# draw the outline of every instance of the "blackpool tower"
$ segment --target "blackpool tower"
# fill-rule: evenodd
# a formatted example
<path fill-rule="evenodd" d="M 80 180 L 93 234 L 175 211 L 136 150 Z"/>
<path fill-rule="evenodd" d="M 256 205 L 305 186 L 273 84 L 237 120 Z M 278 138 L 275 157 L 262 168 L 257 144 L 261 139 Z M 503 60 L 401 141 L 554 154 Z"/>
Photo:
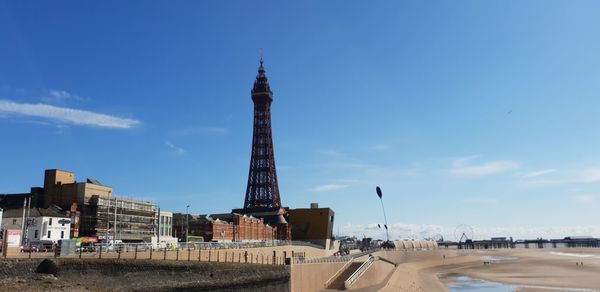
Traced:
<path fill-rule="evenodd" d="M 279 191 L 275 164 L 271 123 L 271 106 L 273 99 L 273 94 L 270 88 L 261 57 L 257 76 L 252 89 L 251 95 L 254 105 L 253 135 L 251 156 L 247 186 L 244 205 L 244 209 L 249 212 L 274 211 L 280 210 L 282 206 Z"/>
<path fill-rule="evenodd" d="M 291 232 L 286 217 L 288 216 L 286 208 L 282 207 L 278 185 L 274 155 L 274 151 L 271 124 L 271 106 L 273 99 L 273 94 L 270 88 L 263 63 L 261 58 L 257 76 L 252 89 L 251 94 L 254 105 L 253 133 L 251 157 L 244 206 L 242 209 L 235 209 L 231 212 L 248 215 L 263 219 L 265 223 L 276 228 L 276 238 L 282 240 L 287 240 L 291 239 Z"/>

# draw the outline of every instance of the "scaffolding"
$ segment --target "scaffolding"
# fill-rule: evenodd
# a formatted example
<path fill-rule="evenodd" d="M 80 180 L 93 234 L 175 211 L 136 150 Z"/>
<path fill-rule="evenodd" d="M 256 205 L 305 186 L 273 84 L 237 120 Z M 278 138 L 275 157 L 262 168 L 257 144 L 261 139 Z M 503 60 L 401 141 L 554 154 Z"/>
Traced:
<path fill-rule="evenodd" d="M 91 213 L 93 218 L 87 218 L 93 226 L 93 230 L 98 237 L 110 240 L 121 240 L 125 242 L 137 242 L 147 240 L 156 234 L 157 212 L 157 208 L 155 203 L 148 201 L 119 198 L 103 198 L 97 197 L 92 200 Z"/>

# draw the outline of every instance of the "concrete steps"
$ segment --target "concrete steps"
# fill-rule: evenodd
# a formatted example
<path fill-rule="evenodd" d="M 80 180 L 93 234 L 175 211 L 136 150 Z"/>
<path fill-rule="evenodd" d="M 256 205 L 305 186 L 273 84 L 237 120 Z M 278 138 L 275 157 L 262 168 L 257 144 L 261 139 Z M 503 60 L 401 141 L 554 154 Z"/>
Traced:
<path fill-rule="evenodd" d="M 332 281 L 327 288 L 327 289 L 340 290 L 344 290 L 344 283 L 360 266 L 364 263 L 362 262 L 354 262 L 349 265 L 348 265 L 344 271 L 339 274 L 337 278 Z"/>

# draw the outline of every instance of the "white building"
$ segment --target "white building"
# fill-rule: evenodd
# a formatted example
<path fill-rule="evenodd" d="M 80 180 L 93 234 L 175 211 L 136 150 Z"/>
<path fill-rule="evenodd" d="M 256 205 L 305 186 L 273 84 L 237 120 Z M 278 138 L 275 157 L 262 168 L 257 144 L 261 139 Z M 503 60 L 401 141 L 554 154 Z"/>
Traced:
<path fill-rule="evenodd" d="M 161 211 L 158 215 L 158 223 L 157 236 L 152 237 L 151 240 L 152 245 L 159 248 L 163 248 L 167 246 L 172 245 L 172 246 L 177 245 L 177 238 L 172 236 L 173 216 L 172 212 L 165 211 Z"/>
<path fill-rule="evenodd" d="M 16 209 L 4 210 L 3 214 L 2 223 L 3 228 L 8 229 L 24 230 L 24 237 L 21 242 L 25 245 L 35 242 L 42 241 L 49 241 L 56 242 L 62 239 L 70 239 L 70 232 L 71 220 L 64 214 L 50 208 L 46 209 L 42 208 L 32 208 L 30 209 Z"/>

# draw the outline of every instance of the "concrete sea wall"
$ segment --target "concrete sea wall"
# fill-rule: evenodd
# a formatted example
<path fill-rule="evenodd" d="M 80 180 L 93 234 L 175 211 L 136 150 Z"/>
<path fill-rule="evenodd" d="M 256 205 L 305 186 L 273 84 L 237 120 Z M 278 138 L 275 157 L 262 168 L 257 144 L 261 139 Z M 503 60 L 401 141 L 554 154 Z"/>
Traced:
<path fill-rule="evenodd" d="M 192 291 L 206 290 L 213 291 L 290 291 L 290 271 L 288 266 L 227 263 L 188 262 L 168 261 L 93 259 L 59 259 L 47 261 L 43 270 L 46 274 L 36 273 L 42 260 L 0 260 L 0 286 L 12 291 Z M 48 266 L 57 268 L 48 270 Z"/>

